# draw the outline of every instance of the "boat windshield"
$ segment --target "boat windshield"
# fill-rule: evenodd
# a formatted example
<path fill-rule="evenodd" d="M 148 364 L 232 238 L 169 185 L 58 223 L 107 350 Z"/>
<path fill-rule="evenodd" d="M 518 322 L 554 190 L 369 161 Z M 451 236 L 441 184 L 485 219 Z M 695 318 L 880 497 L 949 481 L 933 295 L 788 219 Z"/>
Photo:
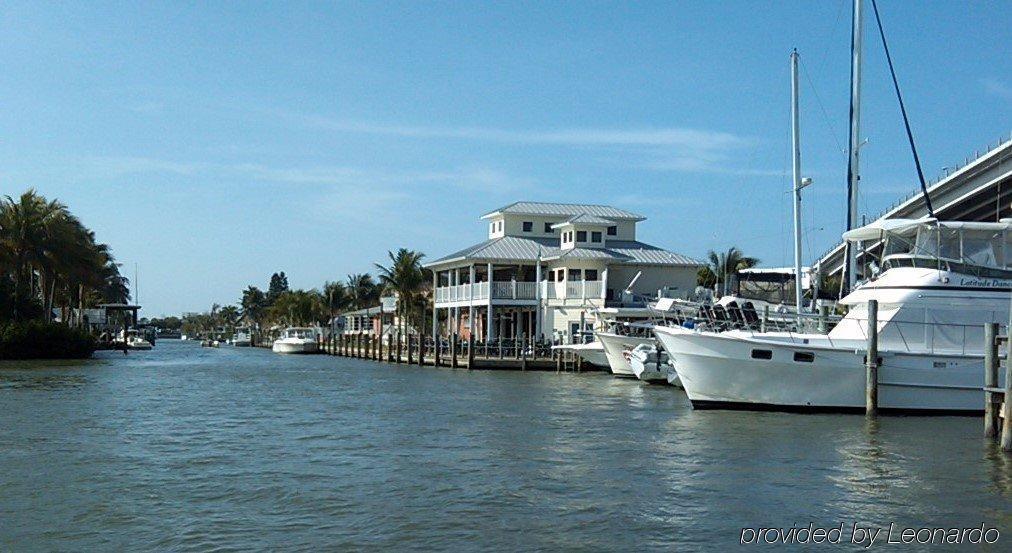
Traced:
<path fill-rule="evenodd" d="M 315 330 L 308 328 L 291 328 L 286 331 L 286 337 L 293 338 L 307 339 L 308 338 L 315 338 Z"/>
<path fill-rule="evenodd" d="M 899 266 L 911 264 L 915 266 L 931 266 L 941 259 L 968 266 L 1004 269 L 1012 267 L 1012 233 L 992 228 L 975 228 L 972 224 L 962 225 L 921 225 L 914 235 L 887 232 L 882 258 L 888 262 L 893 257 L 892 265 Z M 897 258 L 921 258 L 921 262 L 909 263 Z"/>

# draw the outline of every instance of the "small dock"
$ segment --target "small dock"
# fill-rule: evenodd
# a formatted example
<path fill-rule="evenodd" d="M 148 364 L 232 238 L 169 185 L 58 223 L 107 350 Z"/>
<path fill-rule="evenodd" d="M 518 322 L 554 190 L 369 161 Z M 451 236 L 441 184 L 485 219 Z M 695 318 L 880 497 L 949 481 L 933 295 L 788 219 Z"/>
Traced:
<path fill-rule="evenodd" d="M 553 343 L 542 341 L 508 341 L 483 343 L 452 337 L 434 342 L 431 338 L 396 333 L 387 340 L 379 339 L 369 334 L 337 335 L 320 341 L 319 349 L 323 354 L 388 363 L 479 370 L 502 370 L 576 372 L 599 369 L 581 362 L 580 358 L 569 352 L 561 352 L 552 348 Z"/>

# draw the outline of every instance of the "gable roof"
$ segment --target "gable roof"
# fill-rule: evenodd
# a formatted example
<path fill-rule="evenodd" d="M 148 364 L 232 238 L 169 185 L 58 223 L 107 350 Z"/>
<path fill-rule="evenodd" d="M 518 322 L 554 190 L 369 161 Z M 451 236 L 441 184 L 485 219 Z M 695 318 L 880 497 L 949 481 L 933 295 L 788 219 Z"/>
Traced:
<path fill-rule="evenodd" d="M 565 258 L 602 259 L 614 263 L 678 266 L 701 266 L 703 263 L 689 257 L 671 252 L 655 246 L 636 241 L 609 240 L 606 248 L 573 248 L 565 250 L 561 249 L 557 238 L 530 238 L 506 236 L 481 242 L 425 264 L 426 268 L 462 261 L 536 261 L 539 256 L 545 261 Z"/>
<path fill-rule="evenodd" d="M 590 204 L 578 204 L 518 201 L 485 214 L 480 219 L 484 219 L 501 214 L 522 214 L 544 216 L 574 217 L 581 215 L 587 215 L 614 220 L 628 220 L 639 221 L 646 220 L 643 216 L 632 212 L 610 206 Z"/>

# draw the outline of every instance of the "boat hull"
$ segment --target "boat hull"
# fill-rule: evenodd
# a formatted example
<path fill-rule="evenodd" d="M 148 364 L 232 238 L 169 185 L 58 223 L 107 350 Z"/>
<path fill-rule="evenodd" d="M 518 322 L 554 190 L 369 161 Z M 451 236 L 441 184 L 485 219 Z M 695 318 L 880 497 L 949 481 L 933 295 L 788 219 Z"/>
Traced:
<path fill-rule="evenodd" d="M 316 353 L 318 350 L 318 345 L 314 342 L 305 341 L 295 342 L 277 340 L 272 346 L 272 351 L 276 353 L 287 354 L 305 354 Z"/>
<path fill-rule="evenodd" d="M 655 328 L 656 335 L 672 358 L 682 385 L 695 408 L 767 409 L 797 411 L 863 411 L 865 407 L 865 381 L 864 350 L 852 348 L 815 347 L 801 343 L 773 343 L 734 335 L 693 331 L 674 327 Z M 884 411 L 935 413 L 980 413 L 983 408 L 983 368 L 981 356 L 882 351 L 879 372 L 879 408 Z M 753 350 L 771 352 L 768 359 L 753 358 Z M 805 360 L 814 355 L 813 361 L 796 361 L 795 353 Z"/>
<path fill-rule="evenodd" d="M 626 336 L 601 332 L 596 334 L 597 339 L 603 347 L 608 365 L 613 375 L 624 378 L 638 378 L 628 357 L 629 351 L 642 344 L 655 344 L 656 339 L 649 337 Z"/>

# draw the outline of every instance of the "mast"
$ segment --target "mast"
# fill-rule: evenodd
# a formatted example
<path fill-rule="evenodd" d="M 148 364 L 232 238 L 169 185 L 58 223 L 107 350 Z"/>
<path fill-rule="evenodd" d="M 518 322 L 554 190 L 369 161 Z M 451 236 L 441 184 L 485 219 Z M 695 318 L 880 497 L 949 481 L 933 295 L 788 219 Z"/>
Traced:
<path fill-rule="evenodd" d="M 859 153 L 860 143 L 860 111 L 862 48 L 862 0 L 853 0 L 852 35 L 851 88 L 850 123 L 848 173 L 848 207 L 847 230 L 852 230 L 858 226 Z M 846 246 L 846 286 L 848 291 L 853 289 L 857 281 L 856 266 L 856 250 L 849 242 Z"/>
<path fill-rule="evenodd" d="M 801 170 L 799 97 L 798 65 L 799 57 L 796 49 L 790 54 L 792 105 L 791 117 L 792 131 L 792 160 L 793 194 L 794 237 L 795 291 L 796 309 L 800 320 L 802 309 L 802 256 L 801 201 L 801 190 L 807 183 L 802 183 Z"/>

